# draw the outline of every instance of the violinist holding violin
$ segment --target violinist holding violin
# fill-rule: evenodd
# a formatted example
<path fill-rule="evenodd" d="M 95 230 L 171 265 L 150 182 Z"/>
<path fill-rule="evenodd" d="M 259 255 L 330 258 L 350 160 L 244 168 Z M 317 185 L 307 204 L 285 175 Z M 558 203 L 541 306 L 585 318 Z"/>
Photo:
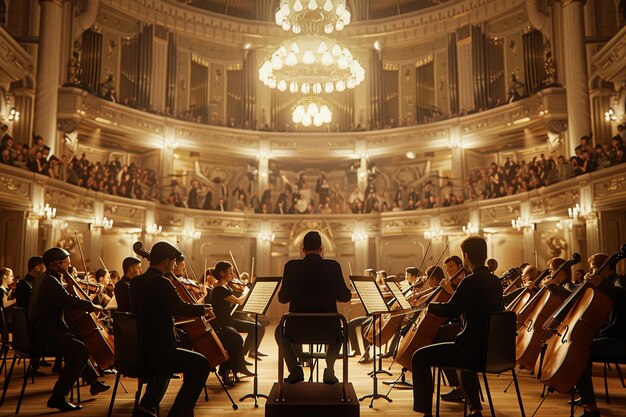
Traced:
<path fill-rule="evenodd" d="M 12 297 L 14 289 L 14 276 L 13 271 L 9 268 L 0 268 L 0 276 L 1 280 L 0 287 L 0 296 L 2 299 L 2 304 L 0 307 L 5 309 L 15 304 L 16 300 Z"/>
<path fill-rule="evenodd" d="M 147 371 L 154 375 L 149 379 L 145 393 L 139 404 L 136 415 L 145 416 L 156 416 L 156 411 L 166 391 L 172 374 L 183 372 L 184 381 L 168 415 L 172 417 L 191 417 L 197 400 L 203 388 L 210 371 L 210 364 L 204 355 L 188 350 L 177 348 L 173 316 L 201 317 L 207 313 L 204 304 L 192 304 L 184 302 L 180 297 L 171 281 L 164 276 L 171 272 L 178 258 L 183 255 L 175 247 L 166 242 L 158 242 L 153 246 L 150 254 L 144 254 L 150 258 L 150 268 L 144 273 L 132 279 L 130 286 L 131 296 L 131 311 L 136 315 L 142 339 L 143 350 Z"/>
<path fill-rule="evenodd" d="M 590 273 L 585 276 L 585 280 L 596 285 L 613 299 L 613 308 L 605 327 L 600 330 L 599 334 L 592 342 L 590 360 L 582 376 L 576 385 L 580 394 L 580 404 L 585 408 L 580 417 L 599 417 L 600 413 L 596 401 L 591 374 L 592 362 L 611 363 L 618 358 L 623 358 L 626 351 L 626 286 L 626 280 L 615 272 L 615 264 L 610 263 L 598 274 L 599 267 L 609 258 L 606 254 L 599 253 L 590 257 L 588 261 L 590 265 Z"/>
<path fill-rule="evenodd" d="M 74 405 L 66 399 L 74 383 L 82 373 L 83 378 L 90 386 L 90 395 L 95 395 L 111 388 L 106 384 L 98 380 L 96 373 L 91 366 L 86 366 L 90 353 L 85 344 L 73 336 L 64 318 L 64 310 L 80 310 L 90 312 L 101 311 L 101 307 L 87 300 L 83 300 L 69 294 L 62 284 L 62 278 L 67 272 L 70 265 L 69 252 L 59 247 L 48 249 L 43 255 L 43 261 L 47 271 L 39 278 L 34 281 L 28 312 L 28 320 L 30 340 L 33 350 L 51 355 L 64 356 L 65 364 L 53 389 L 52 394 L 47 403 L 47 407 L 57 409 L 61 411 L 73 411 L 81 409 L 81 405 Z"/>
<path fill-rule="evenodd" d="M 232 309 L 235 304 L 240 305 L 244 303 L 248 294 L 247 287 L 233 285 L 232 283 L 235 277 L 234 268 L 229 262 L 221 261 L 215 265 L 212 272 L 217 281 L 211 292 L 211 303 L 214 308 L 214 312 L 221 326 L 228 326 L 247 334 L 243 347 L 243 352 L 251 357 L 258 355 L 260 361 L 260 356 L 268 356 L 257 351 L 264 336 L 265 328 L 261 325 L 251 321 L 235 317 L 231 313 Z M 253 346 L 255 338 L 255 325 L 257 334 L 257 346 Z M 238 296 L 234 295 L 239 291 L 243 292 Z"/>

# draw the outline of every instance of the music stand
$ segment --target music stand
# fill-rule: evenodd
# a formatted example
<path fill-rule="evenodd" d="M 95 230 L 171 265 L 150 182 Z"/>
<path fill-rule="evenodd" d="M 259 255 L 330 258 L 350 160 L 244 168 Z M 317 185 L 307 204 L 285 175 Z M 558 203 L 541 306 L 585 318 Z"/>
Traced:
<path fill-rule="evenodd" d="M 255 324 L 254 335 L 256 348 L 258 344 L 258 334 L 257 330 L 258 324 L 258 316 L 266 313 L 270 303 L 274 296 L 283 277 L 258 277 L 255 281 L 252 290 L 241 309 L 245 313 L 253 313 L 255 316 Z M 254 360 L 254 368 L 253 393 L 245 395 L 238 400 L 243 401 L 248 398 L 254 398 L 254 407 L 258 409 L 258 398 L 261 397 L 267 399 L 267 395 L 258 393 L 258 354 L 256 354 Z"/>
<path fill-rule="evenodd" d="M 387 287 L 395 299 L 403 310 L 411 309 L 413 308 L 406 298 L 398 285 L 392 285 L 391 282 L 399 283 L 395 281 L 384 281 Z M 388 395 L 394 387 L 398 386 L 402 386 L 407 388 L 411 388 L 414 386 L 410 383 L 405 381 L 406 369 L 403 368 L 400 376 L 396 380 L 392 381 L 383 381 L 383 384 L 392 386 L 391 387 L 387 394 Z M 396 347 L 396 352 L 394 352 L 394 359 L 399 345 L 399 343 Z"/>
<path fill-rule="evenodd" d="M 389 309 L 377 284 L 374 277 L 356 276 L 349 276 L 351 282 L 363 304 L 366 314 L 372 316 L 372 324 L 376 330 L 376 318 L 379 317 L 380 326 L 382 326 L 382 313 L 389 312 Z M 373 393 L 359 398 L 359 402 L 367 398 L 371 398 L 369 408 L 373 408 L 373 403 L 375 399 L 382 398 L 389 402 L 393 402 L 388 396 L 378 393 L 377 378 L 377 365 L 375 359 L 373 361 Z M 376 344 L 374 339 L 373 347 L 374 357 L 376 359 Z"/>

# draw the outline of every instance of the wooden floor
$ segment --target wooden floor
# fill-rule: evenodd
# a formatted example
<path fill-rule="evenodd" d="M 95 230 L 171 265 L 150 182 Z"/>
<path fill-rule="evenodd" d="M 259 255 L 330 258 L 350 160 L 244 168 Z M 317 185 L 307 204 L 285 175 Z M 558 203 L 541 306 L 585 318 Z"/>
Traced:
<path fill-rule="evenodd" d="M 227 398 L 217 382 L 214 375 L 210 375 L 208 382 L 209 401 L 205 402 L 202 395 L 196 406 L 195 416 L 213 416 L 229 414 L 243 416 L 264 416 L 264 399 L 260 399 L 259 408 L 255 409 L 252 400 L 238 401 L 240 397 L 252 391 L 252 378 L 245 378 L 229 391 L 239 406 L 238 411 L 233 411 Z M 609 373 L 609 391 L 611 395 L 611 405 L 604 402 L 604 389 L 602 377 L 602 366 L 597 366 L 594 370 L 594 382 L 602 415 L 611 417 L 626 416 L 626 389 L 622 387 L 614 367 Z M 370 401 L 361 403 L 361 416 L 395 416 L 419 415 L 412 411 L 412 390 L 395 389 L 389 394 L 394 402 L 388 403 L 384 399 L 375 400 L 373 409 L 368 407 Z M 29 416 L 59 414 L 46 408 L 45 404 L 57 376 L 38 377 L 34 384 L 28 384 L 20 415 Z M 499 377 L 490 376 L 489 381 L 497 415 L 503 417 L 520 415 L 513 385 L 506 394 L 503 390 L 512 378 L 504 375 Z M 259 392 L 267 394 L 277 378 L 277 347 L 270 336 L 274 333 L 269 328 L 260 350 L 270 355 L 259 363 Z M 88 388 L 81 389 L 83 410 L 71 414 L 78 416 L 106 416 L 112 390 L 92 398 L 88 393 Z M 540 402 L 541 384 L 525 371 L 519 376 L 526 415 L 530 417 Z M 358 396 L 373 392 L 372 379 L 366 375 L 372 368 L 372 364 L 358 364 L 356 357 L 349 360 L 349 375 Z M 559 394 L 551 394 L 537 413 L 537 417 L 569 416 L 568 396 Z M 136 381 L 132 379 L 121 379 L 128 392 L 120 388 L 115 404 L 114 416 L 131 416 L 133 397 L 136 388 Z M 13 415 L 22 379 L 22 368 L 16 366 L 15 376 L 12 380 L 4 405 L 0 409 L 0 416 Z M 163 415 L 165 416 L 181 383 L 180 380 L 173 380 L 162 404 Z M 462 404 L 442 402 L 441 416 L 463 416 Z M 392 369 L 395 379 L 399 374 L 400 368 L 396 364 Z M 104 379 L 112 386 L 115 379 L 108 374 Z M 388 388 L 379 382 L 379 392 L 386 393 Z M 341 366 L 339 361 L 336 367 L 337 375 L 341 375 Z M 391 360 L 384 359 L 385 369 L 391 364 Z M 489 415 L 488 404 L 484 402 L 485 414 Z M 574 415 L 578 415 L 583 411 L 579 410 Z M 50 368 L 42 368 L 47 372 Z M 442 387 L 443 392 L 448 387 Z"/>

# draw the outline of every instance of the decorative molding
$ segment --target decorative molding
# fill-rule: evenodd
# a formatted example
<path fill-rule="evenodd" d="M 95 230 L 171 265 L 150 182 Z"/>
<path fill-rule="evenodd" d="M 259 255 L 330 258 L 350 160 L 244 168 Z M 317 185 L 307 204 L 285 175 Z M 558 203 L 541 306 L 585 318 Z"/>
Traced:
<path fill-rule="evenodd" d="M 0 194 L 7 194 L 11 197 L 19 197 L 26 198 L 30 197 L 31 193 L 31 184 L 29 181 L 10 177 L 8 176 L 0 175 Z"/>
<path fill-rule="evenodd" d="M 101 140 L 115 143 L 121 140 L 140 149 L 160 149 L 163 145 L 167 131 L 173 132 L 179 150 L 206 153 L 209 148 L 212 154 L 248 159 L 257 157 L 261 142 L 268 141 L 273 159 L 288 158 L 338 158 L 343 160 L 352 157 L 358 142 L 364 143 L 369 155 L 379 157 L 401 155 L 410 150 L 414 152 L 434 152 L 448 148 L 451 132 L 459 126 L 461 130 L 461 143 L 467 147 L 494 146 L 510 140 L 509 132 L 519 132 L 521 128 L 548 129 L 548 124 L 555 120 L 567 119 L 565 93 L 563 88 L 555 87 L 546 89 L 533 96 L 486 111 L 427 124 L 371 131 L 328 133 L 261 132 L 193 123 L 141 111 L 96 97 L 74 87 L 62 87 L 59 92 L 59 105 L 58 118 L 62 126 L 69 130 L 78 124 L 83 134 L 88 135 L 96 128 L 100 128 Z"/>
<path fill-rule="evenodd" d="M 619 32 L 610 40 L 595 54 L 591 60 L 591 71 L 598 74 L 604 79 L 618 85 L 626 80 L 626 26 L 623 26 Z"/>
<path fill-rule="evenodd" d="M 6 31 L 3 27 L 0 27 L 0 71 L 5 74 L 12 81 L 18 81 L 29 74 L 33 75 L 34 69 L 33 59 Z"/>

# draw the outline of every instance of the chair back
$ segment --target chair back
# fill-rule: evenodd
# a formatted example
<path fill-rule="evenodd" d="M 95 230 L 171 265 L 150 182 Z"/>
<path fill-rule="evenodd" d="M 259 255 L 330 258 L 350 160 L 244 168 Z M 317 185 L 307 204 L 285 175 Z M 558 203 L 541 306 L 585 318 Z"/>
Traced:
<path fill-rule="evenodd" d="M 13 333 L 12 345 L 11 343 L 13 349 L 16 354 L 23 356 L 30 353 L 30 344 L 28 332 L 28 323 L 27 312 L 22 308 L 12 308 L 13 328 L 12 335 Z"/>
<path fill-rule="evenodd" d="M 332 314 L 322 314 L 307 316 L 292 317 L 286 316 L 283 321 L 283 338 L 288 340 L 294 344 L 334 344 L 342 342 L 347 328 L 342 327 L 339 315 L 330 313 Z"/>
<path fill-rule="evenodd" d="M 486 348 L 483 359 L 484 369 L 479 370 L 488 373 L 500 373 L 512 369 L 516 366 L 515 344 L 516 338 L 516 314 L 511 310 L 492 313 L 489 324 Z"/>
<path fill-rule="evenodd" d="M 114 340 L 115 356 L 115 367 L 118 372 L 127 377 L 138 378 L 142 377 L 144 373 L 144 367 L 140 336 L 136 318 L 134 314 L 125 312 L 116 312 L 113 317 Z"/>
<path fill-rule="evenodd" d="M 0 345 L 3 345 L 8 344 L 9 340 L 7 323 L 4 312 L 4 310 L 1 305 L 0 308 Z"/>

